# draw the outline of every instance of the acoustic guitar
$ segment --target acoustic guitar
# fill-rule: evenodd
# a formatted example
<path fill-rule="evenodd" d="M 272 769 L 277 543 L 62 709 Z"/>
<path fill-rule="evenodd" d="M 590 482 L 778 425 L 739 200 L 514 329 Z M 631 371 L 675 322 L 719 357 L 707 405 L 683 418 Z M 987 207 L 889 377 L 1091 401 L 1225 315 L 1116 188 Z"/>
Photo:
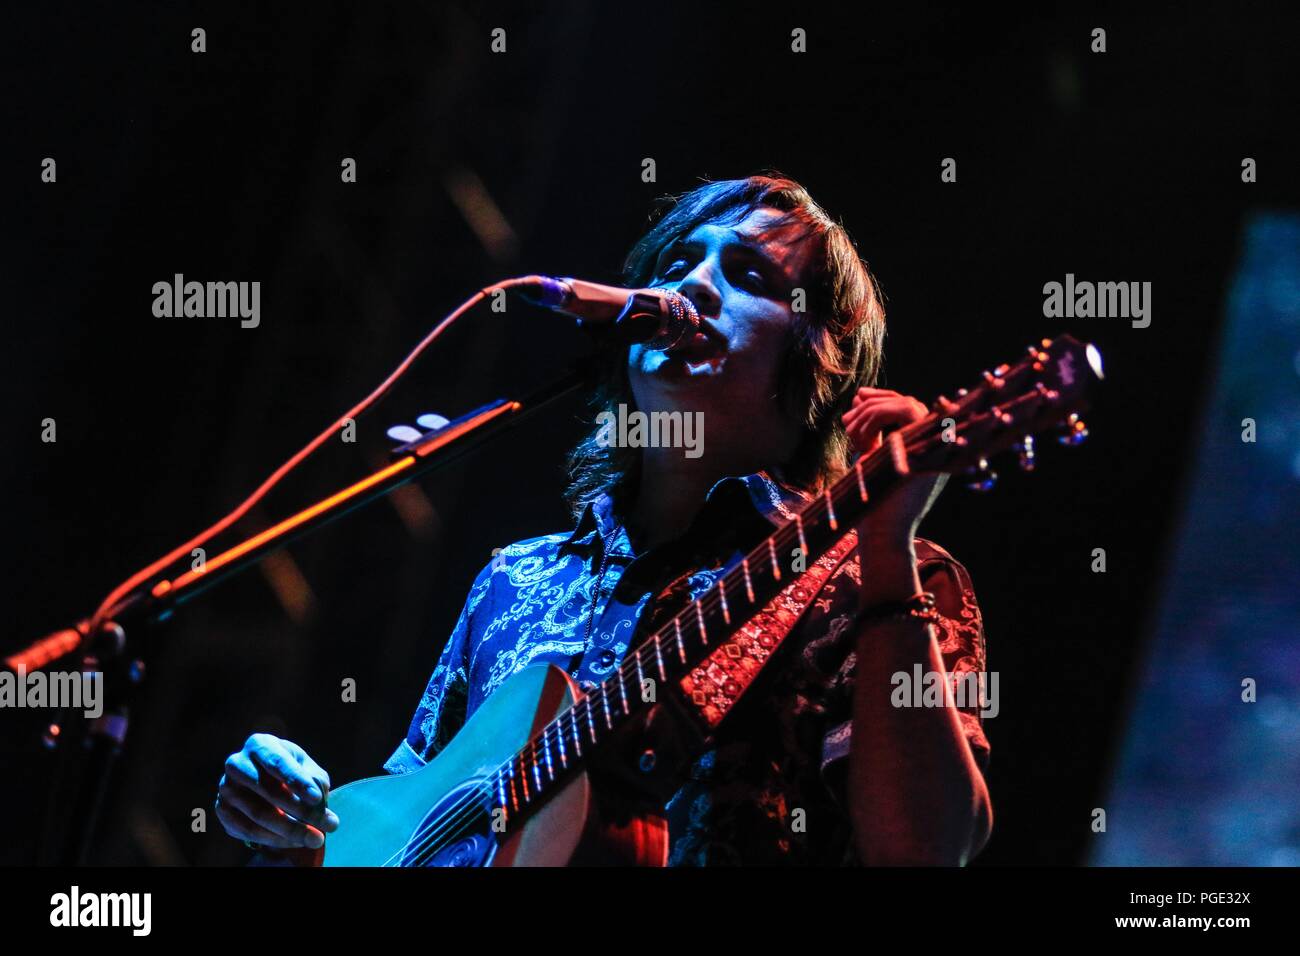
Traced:
<path fill-rule="evenodd" d="M 675 771 L 708 747 L 708 724 L 681 716 L 692 711 L 688 685 L 692 671 L 790 585 L 790 574 L 776 559 L 797 546 L 811 563 L 834 548 L 867 512 L 871 500 L 908 472 L 966 474 L 973 489 L 986 490 L 996 480 L 987 459 L 999 452 L 1017 447 L 1023 469 L 1034 467 L 1034 435 L 1058 428 L 1062 444 L 1078 444 L 1088 433 L 1079 415 L 1101 373 L 1101 357 L 1094 347 L 1065 336 L 1030 347 L 1021 361 L 985 372 L 977 386 L 936 402 L 926 417 L 897 430 L 718 579 L 710 590 L 683 607 L 663 610 L 623 663 L 603 682 L 584 694 L 560 667 L 529 666 L 499 686 L 428 765 L 411 773 L 359 780 L 333 790 L 327 799 L 344 824 L 326 839 L 320 861 L 326 866 L 555 866 L 589 863 L 664 865 L 669 841 L 661 807 L 676 785 Z"/>

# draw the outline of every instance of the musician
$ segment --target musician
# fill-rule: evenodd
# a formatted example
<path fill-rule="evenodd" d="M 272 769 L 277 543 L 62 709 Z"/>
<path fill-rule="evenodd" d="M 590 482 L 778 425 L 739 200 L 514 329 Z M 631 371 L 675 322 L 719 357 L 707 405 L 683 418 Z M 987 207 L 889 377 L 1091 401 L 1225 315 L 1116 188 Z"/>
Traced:
<path fill-rule="evenodd" d="M 875 385 L 882 358 L 884 312 L 878 287 L 845 231 L 794 180 L 756 176 L 706 184 L 682 196 L 632 249 L 623 269 L 626 286 L 674 288 L 693 302 L 702 317 L 700 335 L 668 351 L 614 346 L 598 409 L 703 413 L 703 452 L 688 456 L 681 447 L 627 447 L 598 427 L 572 452 L 569 497 L 577 523 L 568 531 L 513 543 L 482 568 L 403 739 L 384 765 L 392 774 L 416 770 L 436 755 L 486 697 L 523 666 L 556 663 L 589 689 L 617 668 L 632 641 L 636 622 L 662 600 L 664 583 L 694 597 L 715 581 L 728 554 L 753 546 L 882 440 L 882 433 L 926 415 L 921 401 Z M 920 663 L 926 673 L 984 672 L 984 640 L 979 609 L 967 571 L 945 551 L 915 534 L 943 484 L 942 476 L 910 475 L 875 503 L 857 529 L 857 543 L 834 568 L 788 638 L 778 671 L 722 724 L 706 752 L 692 757 L 666 801 L 670 864 L 965 864 L 987 841 L 993 815 L 983 774 L 990 754 L 976 702 L 935 707 L 894 707 L 891 677 Z M 329 776 L 296 743 L 257 733 L 226 762 L 216 809 L 226 831 L 290 862 L 310 862 L 325 833 L 348 824 L 318 804 Z M 937 612 L 928 619 L 907 612 L 925 607 L 927 591 Z"/>

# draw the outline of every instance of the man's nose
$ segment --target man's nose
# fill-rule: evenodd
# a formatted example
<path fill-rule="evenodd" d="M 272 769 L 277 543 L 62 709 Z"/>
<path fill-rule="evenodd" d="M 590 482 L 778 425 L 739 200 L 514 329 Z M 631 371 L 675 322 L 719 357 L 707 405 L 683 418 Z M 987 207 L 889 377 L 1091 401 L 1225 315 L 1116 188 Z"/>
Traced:
<path fill-rule="evenodd" d="M 688 298 L 703 316 L 717 318 L 721 307 L 721 297 L 716 288 L 713 278 L 713 267 L 707 260 L 703 260 L 681 281 L 677 291 Z"/>

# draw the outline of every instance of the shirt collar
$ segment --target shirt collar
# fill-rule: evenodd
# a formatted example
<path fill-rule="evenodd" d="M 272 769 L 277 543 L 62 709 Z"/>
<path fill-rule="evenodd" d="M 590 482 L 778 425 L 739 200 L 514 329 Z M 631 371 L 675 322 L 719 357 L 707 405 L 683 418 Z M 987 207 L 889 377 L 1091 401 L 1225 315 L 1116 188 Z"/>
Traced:
<path fill-rule="evenodd" d="M 794 518 L 796 513 L 811 498 L 809 494 L 785 482 L 778 469 L 770 471 L 761 471 L 739 478 L 726 478 L 716 484 L 710 492 L 709 497 L 726 481 L 742 481 L 756 510 L 774 526 L 779 526 Z"/>
<path fill-rule="evenodd" d="M 611 533 L 617 529 L 617 535 L 610 543 L 609 551 L 612 556 L 634 557 L 628 536 L 613 513 L 613 499 L 608 493 L 602 493 L 598 498 L 586 504 L 573 531 L 562 546 L 588 549 L 594 547 L 597 542 L 603 543 L 609 541 Z"/>
<path fill-rule="evenodd" d="M 742 476 L 724 477 L 712 486 L 706 496 L 706 507 L 743 489 L 752 507 L 775 527 L 794 518 L 795 514 L 810 498 L 808 494 L 783 481 L 776 469 Z M 634 557 L 629 539 L 613 510 L 613 496 L 604 493 L 586 504 L 573 531 L 563 543 L 566 547 L 589 548 L 609 540 L 609 535 L 617 529 L 617 534 L 610 546 L 610 556 Z"/>

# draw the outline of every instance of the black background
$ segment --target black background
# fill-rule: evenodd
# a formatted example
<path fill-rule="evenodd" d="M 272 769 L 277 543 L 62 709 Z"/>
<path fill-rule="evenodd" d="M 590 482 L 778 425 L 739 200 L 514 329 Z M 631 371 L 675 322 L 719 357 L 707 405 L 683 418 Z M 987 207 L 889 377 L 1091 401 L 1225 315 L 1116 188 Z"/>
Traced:
<path fill-rule="evenodd" d="M 527 12 L 489 4 L 41 6 L 4 30 L 4 393 L 5 651 L 84 615 L 119 581 L 230 509 L 280 462 L 377 383 L 439 318 L 484 283 L 534 271 L 611 280 L 657 195 L 773 167 L 799 180 L 848 227 L 888 294 L 887 384 L 926 400 L 966 384 L 1043 336 L 1068 331 L 1101 347 L 1109 377 L 1082 450 L 1046 449 L 1032 477 L 1003 462 L 1003 486 L 984 498 L 951 486 L 923 529 L 971 570 L 983 609 L 1003 712 L 988 724 L 996 831 L 979 864 L 1084 863 L 1090 850 L 1090 812 L 1104 792 L 1185 479 L 1243 223 L 1254 210 L 1295 207 L 1293 30 L 1273 11 L 1232 5 L 1005 15 L 971 4 L 958 12 L 916 11 L 912 5 L 758 8 L 678 2 L 624 8 L 575 2 Z M 407 521 L 385 501 L 289 549 L 316 600 L 305 619 L 288 617 L 262 573 L 245 574 L 187 608 L 159 642 L 96 860 L 121 863 L 237 863 L 246 851 L 217 831 L 191 833 L 192 809 L 210 808 L 224 757 L 256 728 L 296 739 L 340 781 L 374 774 L 399 740 L 474 575 L 504 543 L 566 527 L 561 458 L 582 430 L 577 399 L 406 496 Z M 242 526 L 251 532 L 383 462 L 386 426 L 430 410 L 452 416 L 544 381 L 584 344 L 565 323 L 515 307 L 503 317 L 482 309 L 453 331 L 359 429 L 356 445 L 330 444 Z M 32 861 L 50 764 L 39 744 L 40 713 L 4 713 L 0 863 Z M 155 319 L 151 286 L 179 272 L 192 279 L 261 281 L 262 326 L 243 330 L 235 320 Z M 1044 320 L 1042 286 L 1070 272 L 1080 279 L 1152 282 L 1153 324 L 1136 330 L 1124 319 Z M 509 223 L 515 240 L 485 247 L 452 197 L 476 178 Z M 507 28 L 508 53 L 491 54 L 489 30 Z M 808 30 L 808 54 L 790 53 L 791 28 Z M 358 183 L 340 183 L 341 158 L 357 159 Z M 1092 548 L 1107 549 L 1108 574 L 1090 573 Z M 340 703 L 342 678 L 358 680 L 358 703 Z M 1244 156 L 1258 160 L 1259 183 L 1240 182 Z M 957 158 L 958 182 L 940 183 L 942 158 Z M 58 160 L 58 183 L 39 181 L 44 156 Z M 1095 26 L 1107 28 L 1107 53 L 1089 52 Z M 189 51 L 194 26 L 207 29 L 207 53 Z M 57 420 L 58 443 L 40 442 L 43 418 Z M 641 182 L 642 158 L 656 159 L 658 182 Z"/>

